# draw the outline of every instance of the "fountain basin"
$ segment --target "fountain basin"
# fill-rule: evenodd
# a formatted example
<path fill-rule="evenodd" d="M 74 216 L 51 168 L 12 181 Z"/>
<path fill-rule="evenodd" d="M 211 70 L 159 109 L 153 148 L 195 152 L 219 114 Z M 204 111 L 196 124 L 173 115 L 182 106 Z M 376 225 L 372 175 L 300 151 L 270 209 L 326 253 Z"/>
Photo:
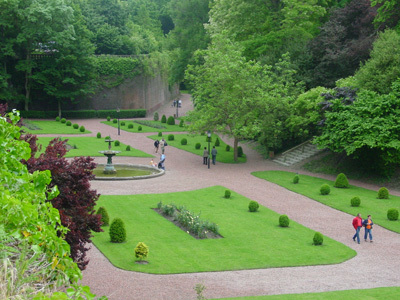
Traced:
<path fill-rule="evenodd" d="M 132 180 L 147 179 L 154 178 L 159 176 L 164 175 L 165 171 L 152 166 L 145 165 L 123 164 L 113 164 L 114 168 L 115 168 L 116 172 L 109 174 L 104 174 L 103 172 L 106 165 L 104 164 L 97 164 L 96 168 L 92 171 L 95 176 L 94 180 L 107 180 L 111 181 L 124 180 Z"/>

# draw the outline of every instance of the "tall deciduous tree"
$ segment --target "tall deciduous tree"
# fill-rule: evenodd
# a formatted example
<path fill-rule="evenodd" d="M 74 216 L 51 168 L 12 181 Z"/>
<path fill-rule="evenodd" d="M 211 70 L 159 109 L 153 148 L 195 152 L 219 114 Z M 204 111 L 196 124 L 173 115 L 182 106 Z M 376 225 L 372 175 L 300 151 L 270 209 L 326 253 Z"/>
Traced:
<path fill-rule="evenodd" d="M 96 214 L 94 208 L 99 195 L 96 191 L 90 189 L 90 181 L 93 177 L 92 170 L 96 167 L 91 157 L 78 157 L 69 162 L 64 157 L 66 151 L 66 140 L 62 141 L 58 139 L 51 140 L 44 153 L 35 159 L 36 149 L 36 136 L 27 135 L 23 138 L 29 142 L 32 150 L 30 158 L 25 162 L 30 172 L 49 170 L 51 171 L 52 180 L 49 187 L 57 186 L 60 192 L 59 195 L 51 200 L 53 206 L 59 210 L 62 225 L 68 228 L 69 230 L 65 238 L 71 248 L 71 256 L 81 269 L 84 269 L 88 262 L 86 255 L 91 236 L 92 231 L 98 232 L 102 231 L 101 226 L 100 216 Z"/>

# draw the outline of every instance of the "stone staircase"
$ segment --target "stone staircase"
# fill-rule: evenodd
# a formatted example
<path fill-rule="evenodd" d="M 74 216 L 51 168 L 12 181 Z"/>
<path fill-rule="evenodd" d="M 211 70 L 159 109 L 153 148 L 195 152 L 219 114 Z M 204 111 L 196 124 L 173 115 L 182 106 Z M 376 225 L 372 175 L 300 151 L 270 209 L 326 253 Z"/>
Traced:
<path fill-rule="evenodd" d="M 308 158 L 314 155 L 323 151 L 324 150 L 317 149 L 317 146 L 311 143 L 311 140 L 309 140 L 286 151 L 282 153 L 272 160 L 275 162 L 286 166 L 290 166 Z"/>

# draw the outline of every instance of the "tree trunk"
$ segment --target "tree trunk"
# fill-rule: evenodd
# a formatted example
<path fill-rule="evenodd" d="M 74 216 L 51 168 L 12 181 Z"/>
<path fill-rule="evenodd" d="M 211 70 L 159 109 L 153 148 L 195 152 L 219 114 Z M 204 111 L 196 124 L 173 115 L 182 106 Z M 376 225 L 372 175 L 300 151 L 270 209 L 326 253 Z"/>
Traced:
<path fill-rule="evenodd" d="M 239 142 L 238 138 L 235 137 L 234 140 L 234 161 L 237 162 L 238 160 L 238 142 Z"/>
<path fill-rule="evenodd" d="M 61 100 L 60 99 L 56 100 L 58 101 L 58 115 L 61 119 Z"/>
<path fill-rule="evenodd" d="M 29 109 L 30 89 L 30 80 L 32 73 L 32 68 L 30 67 L 28 71 L 27 69 L 25 72 L 25 93 L 26 91 L 25 98 L 25 108 L 24 106 L 25 111 L 28 111 Z M 31 55 L 29 51 L 28 52 L 26 58 L 28 66 L 29 65 L 30 65 Z"/>

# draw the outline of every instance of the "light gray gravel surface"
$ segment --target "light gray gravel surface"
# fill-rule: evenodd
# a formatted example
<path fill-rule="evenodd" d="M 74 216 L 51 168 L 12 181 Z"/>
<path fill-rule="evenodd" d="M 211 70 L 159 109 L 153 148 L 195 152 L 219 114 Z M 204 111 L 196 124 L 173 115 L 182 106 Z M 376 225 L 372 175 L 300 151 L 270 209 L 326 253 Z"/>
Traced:
<path fill-rule="evenodd" d="M 262 158 L 246 145 L 242 145 L 249 161 L 245 164 L 226 164 L 218 163 L 209 169 L 202 164 L 202 157 L 171 147 L 166 147 L 166 174 L 157 178 L 146 180 L 122 181 L 93 181 L 92 186 L 98 193 L 106 195 L 162 193 L 192 190 L 216 185 L 220 185 L 239 193 L 281 214 L 286 214 L 293 220 L 334 239 L 356 250 L 357 256 L 341 264 L 331 265 L 248 270 L 167 275 L 155 275 L 126 271 L 116 268 L 93 246 L 89 253 L 90 262 L 83 274 L 82 284 L 89 285 L 96 295 L 106 295 L 110 300 L 133 299 L 165 300 L 196 299 L 195 284 L 203 284 L 206 288 L 203 294 L 208 299 L 227 297 L 316 292 L 396 286 L 400 286 L 400 239 L 398 234 L 377 226 L 373 228 L 374 242 L 357 244 L 352 241 L 353 229 L 351 224 L 353 216 L 328 207 L 301 195 L 296 194 L 276 185 L 254 177 L 250 173 L 254 171 L 273 170 L 291 170 Z M 130 133 L 123 131 L 117 137 L 117 130 L 102 124 L 97 120 L 79 120 L 78 123 L 91 131 L 93 136 L 100 132 L 133 147 L 149 153 L 153 152 L 153 141 L 147 138 L 147 133 Z M 150 158 L 132 158 L 115 156 L 113 163 L 149 164 Z M 191 103 L 188 95 L 183 95 L 183 106 L 180 115 L 191 108 Z M 164 112 L 167 116 L 175 114 L 175 109 L 168 105 L 160 110 L 160 117 Z M 349 183 L 377 190 L 377 186 L 352 181 Z M 96 158 L 96 162 L 104 163 L 106 158 Z M 317 175 L 330 179 L 334 177 Z"/>

